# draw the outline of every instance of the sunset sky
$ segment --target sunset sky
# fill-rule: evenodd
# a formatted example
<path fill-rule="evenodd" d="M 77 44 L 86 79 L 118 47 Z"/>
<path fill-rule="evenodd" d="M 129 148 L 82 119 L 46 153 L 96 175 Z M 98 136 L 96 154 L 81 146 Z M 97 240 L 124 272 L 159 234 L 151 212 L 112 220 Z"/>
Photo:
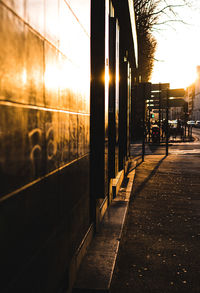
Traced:
<path fill-rule="evenodd" d="M 200 0 L 191 0 L 193 5 L 191 8 L 185 7 L 179 7 L 174 9 L 179 14 L 179 19 L 188 24 L 184 24 L 181 22 L 175 22 L 173 17 L 171 16 L 172 21 L 168 22 L 168 23 L 157 26 L 154 32 L 154 35 L 157 40 L 158 45 L 155 57 L 158 61 L 155 61 L 151 82 L 155 83 L 162 82 L 162 83 L 169 82 L 171 88 L 185 88 L 195 81 L 196 77 L 196 66 L 200 64 Z M 170 1 L 173 5 L 181 2 L 181 0 L 174 1 Z M 165 21 L 164 17 L 160 22 Z"/>

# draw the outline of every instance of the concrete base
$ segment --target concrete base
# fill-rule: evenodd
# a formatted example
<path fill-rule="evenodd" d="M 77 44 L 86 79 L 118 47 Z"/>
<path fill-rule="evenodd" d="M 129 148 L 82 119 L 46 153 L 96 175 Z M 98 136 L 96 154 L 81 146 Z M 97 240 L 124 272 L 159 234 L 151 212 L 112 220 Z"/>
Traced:
<path fill-rule="evenodd" d="M 96 231 L 98 231 L 102 220 L 106 211 L 108 207 L 108 198 L 106 197 L 105 199 L 101 200 L 102 201 L 97 200 L 96 205 Z"/>
<path fill-rule="evenodd" d="M 134 163 L 132 166 L 132 170 L 124 180 L 122 185 L 119 190 L 118 195 L 113 201 L 109 207 L 106 211 L 99 230 L 96 234 L 86 254 L 80 267 L 76 281 L 72 293 L 89 292 L 109 292 L 111 282 L 116 260 L 121 236 L 127 212 L 129 201 L 130 195 L 132 190 L 135 173 Z"/>
<path fill-rule="evenodd" d="M 112 196 L 114 199 L 117 195 L 121 186 L 122 182 L 124 178 L 124 170 L 121 170 L 116 177 L 117 178 L 112 179 Z"/>
<path fill-rule="evenodd" d="M 72 259 L 69 270 L 69 288 L 68 293 L 71 292 L 73 284 L 74 284 L 77 274 L 78 271 L 83 258 L 85 256 L 87 248 L 88 248 L 93 238 L 94 232 L 94 228 L 92 223 L 86 234 L 80 245 Z"/>

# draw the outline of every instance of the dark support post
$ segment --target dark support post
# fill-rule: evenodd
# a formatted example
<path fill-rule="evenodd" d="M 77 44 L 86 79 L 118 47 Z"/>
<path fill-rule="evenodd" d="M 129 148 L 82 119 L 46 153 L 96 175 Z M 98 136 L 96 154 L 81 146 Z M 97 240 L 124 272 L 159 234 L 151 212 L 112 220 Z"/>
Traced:
<path fill-rule="evenodd" d="M 168 117 L 169 103 L 169 94 L 167 89 L 166 93 L 167 91 L 166 102 L 166 119 L 167 123 L 166 132 L 166 156 L 168 156 L 168 147 L 169 133 L 169 128 Z"/>
<path fill-rule="evenodd" d="M 116 32 L 116 19 L 112 17 L 110 17 L 109 30 L 109 62 L 110 76 L 109 97 L 109 115 L 108 117 L 109 121 L 108 134 L 109 132 L 108 139 L 108 173 L 109 179 L 114 178 L 116 174 L 115 166 L 116 164 L 115 159 L 116 161 L 116 153 L 115 155 L 116 147 L 116 105 L 116 91 L 115 93 L 116 85 Z"/>
<path fill-rule="evenodd" d="M 150 112 L 150 108 L 149 107 L 148 114 L 148 142 L 150 142 L 150 114 L 151 116 Z"/>
<path fill-rule="evenodd" d="M 120 70 L 120 77 L 119 94 L 120 92 L 119 101 L 119 170 L 122 170 L 124 167 L 127 154 L 127 104 L 128 102 L 127 97 L 128 99 L 127 92 L 128 94 L 127 87 L 128 87 L 127 80 L 127 63 L 125 59 L 124 60 L 125 55 L 125 51 L 122 45 L 120 48 L 120 62 L 119 66 Z M 121 36 L 122 38 L 122 33 Z"/>
<path fill-rule="evenodd" d="M 142 96 L 143 102 L 142 100 L 143 104 L 143 121 L 142 119 L 143 127 L 143 133 L 142 148 L 142 160 L 144 163 L 145 149 L 145 83 L 143 83 L 142 88 Z"/>
<path fill-rule="evenodd" d="M 161 130 L 160 132 L 161 122 L 161 85 L 159 82 L 159 126 L 158 124 L 159 128 L 159 144 L 160 142 L 160 138 Z"/>
<path fill-rule="evenodd" d="M 161 115 L 162 125 L 161 123 L 162 127 L 162 143 L 163 141 L 163 107 L 161 110 Z"/>
<path fill-rule="evenodd" d="M 90 91 L 91 96 L 90 107 L 90 114 L 91 112 L 90 121 L 90 151 L 91 149 L 90 158 L 90 218 L 92 222 L 96 223 L 96 200 L 99 198 L 104 198 L 105 172 L 105 86 L 102 80 L 102 76 L 105 71 L 105 1 L 97 0 L 99 1 L 91 1 L 91 8 L 92 14 L 91 21 L 91 73 L 92 79 Z"/>
<path fill-rule="evenodd" d="M 186 139 L 186 129 L 187 125 L 185 120 L 184 134 L 184 138 Z"/>

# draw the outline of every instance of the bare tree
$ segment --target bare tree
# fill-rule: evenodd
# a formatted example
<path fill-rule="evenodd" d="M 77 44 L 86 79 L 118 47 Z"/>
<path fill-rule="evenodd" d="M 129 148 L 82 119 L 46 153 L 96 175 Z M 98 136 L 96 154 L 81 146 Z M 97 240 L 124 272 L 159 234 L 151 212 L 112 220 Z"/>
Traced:
<path fill-rule="evenodd" d="M 176 2 L 171 0 L 134 0 L 134 5 L 136 20 L 136 26 L 138 39 L 139 59 L 138 75 L 141 75 L 142 81 L 146 82 L 150 79 L 152 72 L 155 59 L 154 58 L 156 50 L 157 41 L 153 35 L 153 31 L 161 29 L 165 25 L 172 25 L 176 21 L 184 23 L 184 21 L 180 18 L 178 13 L 178 9 L 184 6 L 191 6 L 191 0 L 176 0 Z"/>

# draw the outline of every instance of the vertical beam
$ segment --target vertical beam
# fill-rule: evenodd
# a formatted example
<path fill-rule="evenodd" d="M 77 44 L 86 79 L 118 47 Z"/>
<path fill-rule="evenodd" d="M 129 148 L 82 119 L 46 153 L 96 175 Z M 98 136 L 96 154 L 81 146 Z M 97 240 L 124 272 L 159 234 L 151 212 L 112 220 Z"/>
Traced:
<path fill-rule="evenodd" d="M 125 162 L 127 153 L 127 147 L 126 149 L 127 141 L 127 87 L 127 77 L 128 79 L 127 72 L 127 63 L 125 60 L 125 52 L 126 54 L 123 44 L 122 35 L 121 33 L 120 42 L 120 60 L 119 64 L 120 72 L 119 95 L 120 93 L 119 100 L 119 170 L 123 170 Z"/>
<path fill-rule="evenodd" d="M 90 112 L 91 114 L 90 121 L 90 180 L 91 204 L 90 208 L 92 220 L 95 222 L 96 216 L 95 212 L 96 208 L 96 198 L 104 197 L 104 176 L 105 162 L 104 158 L 105 138 L 105 0 L 92 0 L 91 3 L 91 85 L 90 94 L 91 98 L 90 105 Z"/>
<path fill-rule="evenodd" d="M 116 175 L 115 164 L 115 159 L 116 153 L 115 155 L 116 143 L 116 20 L 114 17 L 110 17 L 109 32 L 109 73 L 110 77 L 109 92 L 109 117 L 108 146 L 108 173 L 109 179 L 115 177 Z"/>
<path fill-rule="evenodd" d="M 161 129 L 160 131 L 161 125 L 161 85 L 159 82 L 159 120 L 158 124 L 159 128 L 159 142 L 160 144 L 160 139 Z"/>
<path fill-rule="evenodd" d="M 130 125 L 131 117 L 130 118 L 131 112 L 131 69 L 130 64 L 128 61 L 127 71 L 128 69 L 127 76 L 127 143 L 126 147 L 127 149 L 126 153 L 128 158 L 130 155 L 130 136 L 131 138 L 130 129 L 131 129 Z"/>
<path fill-rule="evenodd" d="M 105 85 L 105 94 L 104 101 L 105 105 L 104 114 L 104 129 L 105 133 L 104 142 L 104 197 L 108 196 L 109 185 L 108 174 L 108 126 L 109 98 L 109 21 L 110 5 L 109 0 L 105 0 L 105 61 L 104 59 L 105 67 L 105 75 L 104 79 Z"/>
<path fill-rule="evenodd" d="M 145 88 L 145 83 L 144 83 L 140 86 L 142 86 L 142 97 L 141 95 L 142 103 L 142 124 L 143 132 L 142 147 L 142 160 L 144 163 L 145 149 L 145 91 L 146 93 Z"/>

